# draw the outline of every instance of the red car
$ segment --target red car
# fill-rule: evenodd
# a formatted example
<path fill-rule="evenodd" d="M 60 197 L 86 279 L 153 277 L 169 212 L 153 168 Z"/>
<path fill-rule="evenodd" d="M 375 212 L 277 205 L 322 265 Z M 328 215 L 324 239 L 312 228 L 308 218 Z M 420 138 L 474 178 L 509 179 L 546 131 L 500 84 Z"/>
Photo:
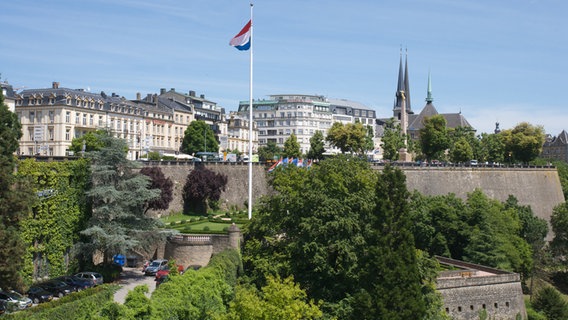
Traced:
<path fill-rule="evenodd" d="M 156 273 L 155 279 L 157 280 L 168 275 L 170 271 L 168 266 L 167 265 L 164 269 L 160 270 Z M 180 275 L 183 274 L 184 270 L 184 267 L 181 265 L 177 265 L 178 272 Z"/>

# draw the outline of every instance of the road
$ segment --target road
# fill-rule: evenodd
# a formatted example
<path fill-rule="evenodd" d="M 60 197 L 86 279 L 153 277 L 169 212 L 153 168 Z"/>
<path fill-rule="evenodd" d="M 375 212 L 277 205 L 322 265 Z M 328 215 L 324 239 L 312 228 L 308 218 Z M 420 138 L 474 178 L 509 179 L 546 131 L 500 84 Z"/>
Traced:
<path fill-rule="evenodd" d="M 115 293 L 114 300 L 116 302 L 122 304 L 124 303 L 128 292 L 133 289 L 137 286 L 146 284 L 149 288 L 149 292 L 146 294 L 149 298 L 156 286 L 154 279 L 154 276 L 146 276 L 142 273 L 141 268 L 137 268 L 123 267 L 123 271 L 120 276 L 121 277 L 115 282 L 122 287 Z"/>

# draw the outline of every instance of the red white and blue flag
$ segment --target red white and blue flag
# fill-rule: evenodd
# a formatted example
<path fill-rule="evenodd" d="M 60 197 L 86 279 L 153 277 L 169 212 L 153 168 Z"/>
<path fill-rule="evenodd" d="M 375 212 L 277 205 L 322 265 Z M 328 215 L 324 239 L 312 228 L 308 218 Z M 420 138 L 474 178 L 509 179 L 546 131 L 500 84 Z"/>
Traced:
<path fill-rule="evenodd" d="M 243 28 L 235 37 L 231 39 L 230 44 L 232 46 L 242 51 L 249 50 L 251 43 L 251 28 L 252 20 L 249 20 L 249 21 Z"/>

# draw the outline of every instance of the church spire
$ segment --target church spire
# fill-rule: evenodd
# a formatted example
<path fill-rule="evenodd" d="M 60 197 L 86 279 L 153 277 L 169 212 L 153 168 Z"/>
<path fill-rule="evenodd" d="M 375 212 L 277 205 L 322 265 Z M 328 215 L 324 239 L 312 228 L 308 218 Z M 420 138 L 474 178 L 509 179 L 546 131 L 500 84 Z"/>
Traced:
<path fill-rule="evenodd" d="M 431 82 L 431 77 L 430 72 L 429 70 L 428 76 L 428 80 L 427 93 L 426 102 L 428 103 L 432 103 L 433 101 L 432 93 Z"/>
<path fill-rule="evenodd" d="M 412 114 L 410 95 L 409 81 L 408 70 L 408 50 L 406 49 L 405 65 L 404 84 L 404 88 L 406 100 L 406 109 L 407 113 Z"/>

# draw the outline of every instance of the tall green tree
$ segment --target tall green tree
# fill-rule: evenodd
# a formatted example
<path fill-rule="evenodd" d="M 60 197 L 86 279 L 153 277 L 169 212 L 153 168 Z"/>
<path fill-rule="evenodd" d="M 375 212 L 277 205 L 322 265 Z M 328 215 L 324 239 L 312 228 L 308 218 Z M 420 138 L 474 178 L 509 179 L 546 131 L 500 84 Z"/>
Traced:
<path fill-rule="evenodd" d="M 511 154 L 512 160 L 527 163 L 537 158 L 541 153 L 545 138 L 544 130 L 542 126 L 535 126 L 523 121 L 512 129 L 502 131 L 501 133 L 505 147 L 505 152 Z"/>
<path fill-rule="evenodd" d="M 355 295 L 354 312 L 352 319 L 421 319 L 426 315 L 426 307 L 422 292 L 422 281 L 415 249 L 413 236 L 411 232 L 412 221 L 410 217 L 408 204 L 409 194 L 405 184 L 406 178 L 401 170 L 387 165 L 379 176 L 376 188 L 376 206 L 370 220 L 369 228 L 366 232 L 369 246 L 366 253 L 363 257 L 363 273 L 360 279 L 360 285 L 363 290 Z"/>
<path fill-rule="evenodd" d="M 300 149 L 300 145 L 295 134 L 291 134 L 286 140 L 284 143 L 283 154 L 284 157 L 288 157 L 299 158 L 302 154 Z"/>
<path fill-rule="evenodd" d="M 444 151 L 450 147 L 450 141 L 447 130 L 445 118 L 441 115 L 435 115 L 431 117 L 426 117 L 424 120 L 424 128 L 420 129 L 420 147 L 422 152 L 427 160 L 444 159 Z"/>
<path fill-rule="evenodd" d="M 129 250 L 145 244 L 151 240 L 148 236 L 148 231 L 154 230 L 158 225 L 158 221 L 143 214 L 146 203 L 160 197 L 160 189 L 149 189 L 150 178 L 136 171 L 137 163 L 126 158 L 127 145 L 124 140 L 101 134 L 99 138 L 103 143 L 104 147 L 97 151 L 93 151 L 86 154 L 92 164 L 92 173 L 91 188 L 86 192 L 92 203 L 92 212 L 86 228 L 81 233 L 85 238 L 81 245 L 81 251 L 87 261 L 97 251 L 102 252 L 105 265 L 111 263 L 113 254 L 125 253 Z"/>
<path fill-rule="evenodd" d="M 323 132 L 319 130 L 316 130 L 314 134 L 310 139 L 310 150 L 308 151 L 307 158 L 315 160 L 319 160 L 323 159 L 323 154 L 325 151 L 325 146 Z"/>
<path fill-rule="evenodd" d="M 277 158 L 282 156 L 283 155 L 282 150 L 274 141 L 268 141 L 266 145 L 266 146 L 259 147 L 258 152 L 259 157 L 261 161 L 263 161 L 274 160 L 275 156 Z"/>
<path fill-rule="evenodd" d="M 196 120 L 192 121 L 185 131 L 183 140 L 180 149 L 181 152 L 192 155 L 198 152 L 218 152 L 219 148 L 219 144 L 215 137 L 214 132 L 206 122 L 202 120 Z"/>
<path fill-rule="evenodd" d="M 502 135 L 498 134 L 494 134 L 482 133 L 480 143 L 480 153 L 479 160 L 494 163 L 503 163 L 505 160 L 505 145 L 502 138 Z"/>
<path fill-rule="evenodd" d="M 404 142 L 405 140 L 400 123 L 395 123 L 394 118 L 391 118 L 385 123 L 383 136 L 381 140 L 381 146 L 383 150 L 383 159 L 393 161 L 399 160 L 399 150 L 405 146 Z"/>
<path fill-rule="evenodd" d="M 465 137 L 461 137 L 456 141 L 452 145 L 449 152 L 450 160 L 455 163 L 463 163 L 468 161 L 474 158 L 473 150 L 470 144 Z"/>
<path fill-rule="evenodd" d="M 19 224 L 23 216 L 29 209 L 32 202 L 32 193 L 29 185 L 14 175 L 17 160 L 14 154 L 20 146 L 18 142 L 22 135 L 21 126 L 15 114 L 9 110 L 5 103 L 3 94 L 0 89 L 0 281 L 3 289 L 11 288 L 20 289 L 22 285 L 22 280 L 19 272 L 22 268 L 24 248 L 23 242 L 20 236 L 20 229 Z"/>
<path fill-rule="evenodd" d="M 363 125 L 359 122 L 355 123 L 342 124 L 341 122 L 334 122 L 329 130 L 328 129 L 326 140 L 333 146 L 339 149 L 343 153 L 359 154 L 360 155 L 364 154 L 366 146 L 365 141 L 366 141 L 367 131 Z"/>

